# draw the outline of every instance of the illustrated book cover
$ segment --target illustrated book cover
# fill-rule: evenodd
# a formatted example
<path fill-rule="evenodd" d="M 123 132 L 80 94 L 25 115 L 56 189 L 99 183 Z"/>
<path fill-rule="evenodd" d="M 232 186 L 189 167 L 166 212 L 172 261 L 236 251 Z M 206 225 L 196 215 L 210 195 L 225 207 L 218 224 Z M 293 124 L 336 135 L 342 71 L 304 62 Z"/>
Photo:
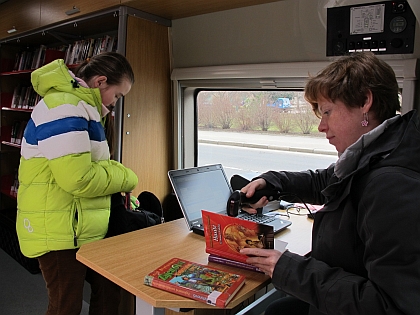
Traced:
<path fill-rule="evenodd" d="M 245 276 L 209 266 L 204 265 L 178 258 L 173 258 L 144 277 L 144 284 L 199 301 L 204 303 L 223 308 L 227 305 L 234 296 L 245 283 Z"/>
<path fill-rule="evenodd" d="M 259 223 L 208 211 L 202 209 L 202 219 L 204 227 L 204 231 L 206 244 L 206 253 L 218 256 L 241 262 L 246 264 L 247 256 L 238 252 L 243 248 L 250 247 L 259 248 L 274 249 L 274 234 L 273 227 Z"/>

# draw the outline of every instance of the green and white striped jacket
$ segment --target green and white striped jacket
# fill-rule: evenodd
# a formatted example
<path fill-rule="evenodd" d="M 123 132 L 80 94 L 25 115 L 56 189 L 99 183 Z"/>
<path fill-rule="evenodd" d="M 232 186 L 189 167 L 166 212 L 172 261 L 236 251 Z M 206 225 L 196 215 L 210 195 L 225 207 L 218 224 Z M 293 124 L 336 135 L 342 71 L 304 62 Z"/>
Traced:
<path fill-rule="evenodd" d="M 116 161 L 110 160 L 109 148 L 106 140 L 103 126 L 104 120 L 101 116 L 102 104 L 99 89 L 86 88 L 77 83 L 62 60 L 56 60 L 32 72 L 32 83 L 36 92 L 44 98 L 35 106 L 25 131 L 22 143 L 19 173 L 18 208 L 16 225 L 21 251 L 27 257 L 38 257 L 50 251 L 77 248 L 86 243 L 104 238 L 107 231 L 110 207 L 110 195 L 116 192 L 131 191 L 138 183 L 137 177 L 132 171 Z"/>

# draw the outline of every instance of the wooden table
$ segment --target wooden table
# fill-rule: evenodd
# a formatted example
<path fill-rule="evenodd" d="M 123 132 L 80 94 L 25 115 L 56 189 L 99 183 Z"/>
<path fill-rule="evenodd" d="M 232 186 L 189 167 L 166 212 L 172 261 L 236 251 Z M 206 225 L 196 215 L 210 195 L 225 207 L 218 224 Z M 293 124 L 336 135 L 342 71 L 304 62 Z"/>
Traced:
<path fill-rule="evenodd" d="M 145 285 L 143 283 L 144 276 L 171 258 L 176 257 L 182 258 L 203 264 L 208 263 L 204 237 L 189 231 L 183 218 L 148 228 L 86 244 L 81 247 L 77 253 L 77 259 L 92 269 L 101 274 L 136 296 L 136 314 L 164 314 L 164 309 L 190 308 L 195 309 L 213 307 L 206 304 Z M 293 216 L 289 219 L 293 222 L 290 227 L 275 236 L 289 243 L 287 249 L 293 252 L 306 255 L 310 250 L 312 221 L 305 216 Z M 270 278 L 264 274 L 213 263 L 208 264 L 243 274 L 246 276 L 246 284 L 228 305 L 228 309 L 233 308 L 252 296 L 270 283 Z"/>

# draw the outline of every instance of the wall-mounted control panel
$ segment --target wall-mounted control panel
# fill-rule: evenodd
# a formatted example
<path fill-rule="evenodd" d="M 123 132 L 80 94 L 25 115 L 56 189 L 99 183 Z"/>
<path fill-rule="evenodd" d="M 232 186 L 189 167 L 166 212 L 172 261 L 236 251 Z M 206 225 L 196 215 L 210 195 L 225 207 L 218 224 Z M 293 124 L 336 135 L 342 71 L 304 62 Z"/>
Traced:
<path fill-rule="evenodd" d="M 359 5 L 327 8 L 327 56 L 336 56 L 349 54 L 361 51 L 371 51 L 377 54 L 409 54 L 413 53 L 416 18 L 407 1 L 387 1 L 381 2 Z"/>

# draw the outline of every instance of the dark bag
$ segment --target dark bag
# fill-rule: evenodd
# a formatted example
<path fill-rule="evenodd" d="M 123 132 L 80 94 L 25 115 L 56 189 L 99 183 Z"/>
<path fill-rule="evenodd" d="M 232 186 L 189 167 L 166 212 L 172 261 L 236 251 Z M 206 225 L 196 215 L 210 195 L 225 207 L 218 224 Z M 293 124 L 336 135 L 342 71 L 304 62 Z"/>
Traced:
<path fill-rule="evenodd" d="M 126 192 L 125 196 L 120 193 L 116 193 L 111 196 L 111 208 L 108 229 L 108 231 L 105 237 L 110 237 L 148 227 L 159 224 L 163 222 L 162 209 L 159 199 L 153 194 L 149 192 L 142 192 L 139 196 L 140 206 L 134 209 L 131 205 L 130 194 Z"/>
<path fill-rule="evenodd" d="M 174 193 L 172 192 L 165 197 L 162 204 L 165 221 L 166 222 L 172 221 L 178 219 L 183 218 L 183 214 L 178 201 Z"/>

